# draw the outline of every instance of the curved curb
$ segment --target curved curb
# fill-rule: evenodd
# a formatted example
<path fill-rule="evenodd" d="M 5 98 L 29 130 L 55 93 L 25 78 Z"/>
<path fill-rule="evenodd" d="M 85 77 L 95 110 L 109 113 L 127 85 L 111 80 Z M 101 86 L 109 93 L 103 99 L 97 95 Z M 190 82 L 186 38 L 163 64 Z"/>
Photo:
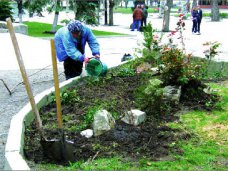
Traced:
<path fill-rule="evenodd" d="M 5 150 L 5 159 L 4 170 L 30 170 L 29 166 L 24 158 L 23 148 L 24 144 L 24 138 L 25 126 L 30 124 L 34 119 L 34 117 L 30 103 L 27 103 L 17 114 L 13 116 L 10 124 L 10 128 L 8 134 Z M 35 101 L 37 105 L 38 109 L 45 105 L 46 104 L 51 101 L 51 96 L 54 92 L 54 87 L 52 87 L 35 96 Z M 60 86 L 61 91 L 73 84 L 81 77 L 76 77 L 71 79 L 70 79 L 61 83 Z"/>

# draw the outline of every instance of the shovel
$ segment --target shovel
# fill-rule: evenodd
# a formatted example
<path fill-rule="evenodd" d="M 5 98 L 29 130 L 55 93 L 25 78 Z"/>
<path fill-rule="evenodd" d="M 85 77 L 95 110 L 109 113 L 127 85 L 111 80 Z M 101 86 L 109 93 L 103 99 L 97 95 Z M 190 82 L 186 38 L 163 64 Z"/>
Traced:
<path fill-rule="evenodd" d="M 65 161 L 74 161 L 75 159 L 73 150 L 74 146 L 73 148 L 74 143 L 65 139 L 64 131 L 63 128 L 62 113 L 61 108 L 60 93 L 59 86 L 58 71 L 56 58 L 56 54 L 54 41 L 52 38 L 50 41 L 51 45 L 52 63 L 53 69 L 54 83 L 56 100 L 57 116 L 58 125 L 60 138 L 59 142 L 53 150 L 58 151 L 59 151 L 59 156 L 57 156 L 57 158 L 60 157 L 59 159 Z"/>
<path fill-rule="evenodd" d="M 25 85 L 26 91 L 28 95 L 29 99 L 35 118 L 36 126 L 41 140 L 41 144 L 43 148 L 44 154 L 45 154 L 50 158 L 59 161 L 74 161 L 73 148 L 73 147 L 72 143 L 65 143 L 64 139 L 58 140 L 47 140 L 46 136 L 45 138 L 44 136 L 44 132 L 42 128 L 42 123 L 37 106 L 36 105 L 32 91 L 28 78 L 20 51 L 19 47 L 14 30 L 11 19 L 7 18 L 6 20 L 8 29 L 11 37 L 17 59 L 22 77 Z M 61 119 L 62 118 L 58 117 L 60 121 L 59 122 L 59 126 L 61 123 Z"/>

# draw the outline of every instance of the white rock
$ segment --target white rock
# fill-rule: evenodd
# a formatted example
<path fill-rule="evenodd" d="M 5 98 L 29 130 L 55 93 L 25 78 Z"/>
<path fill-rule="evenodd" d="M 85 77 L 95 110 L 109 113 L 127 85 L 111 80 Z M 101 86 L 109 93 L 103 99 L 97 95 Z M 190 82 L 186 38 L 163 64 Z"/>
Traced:
<path fill-rule="evenodd" d="M 93 130 L 91 129 L 87 129 L 82 131 L 81 132 L 80 134 L 85 137 L 87 138 L 91 138 L 93 135 Z"/>
<path fill-rule="evenodd" d="M 101 111 L 97 111 L 94 116 L 93 127 L 94 135 L 97 136 L 102 134 L 107 131 L 112 129 L 113 127 L 114 129 L 115 124 L 115 120 L 109 112 L 105 110 L 99 110 Z"/>
<path fill-rule="evenodd" d="M 140 124 L 145 121 L 146 117 L 146 113 L 142 111 L 135 109 L 134 110 L 128 111 L 122 119 L 122 121 L 123 121 L 128 124 L 131 124 L 136 126 Z"/>

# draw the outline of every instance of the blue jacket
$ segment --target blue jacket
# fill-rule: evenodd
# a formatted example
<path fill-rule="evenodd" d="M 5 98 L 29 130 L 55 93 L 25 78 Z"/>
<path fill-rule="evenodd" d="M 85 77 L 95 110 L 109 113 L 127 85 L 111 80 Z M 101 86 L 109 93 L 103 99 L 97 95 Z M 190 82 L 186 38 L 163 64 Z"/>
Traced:
<path fill-rule="evenodd" d="M 68 30 L 67 26 L 65 26 L 59 29 L 56 33 L 54 39 L 55 43 L 56 53 L 57 57 L 60 62 L 65 60 L 69 57 L 75 60 L 79 60 L 80 58 L 84 57 L 85 49 L 86 42 L 87 42 L 92 52 L 93 57 L 94 56 L 98 54 L 100 54 L 99 44 L 96 39 L 91 30 L 87 26 L 83 25 L 83 28 L 81 34 L 81 39 L 79 40 L 75 39 L 72 35 L 72 33 Z"/>
<path fill-rule="evenodd" d="M 198 21 L 197 20 L 198 16 L 198 12 L 196 10 L 192 10 L 191 14 L 192 18 L 192 20 Z"/>

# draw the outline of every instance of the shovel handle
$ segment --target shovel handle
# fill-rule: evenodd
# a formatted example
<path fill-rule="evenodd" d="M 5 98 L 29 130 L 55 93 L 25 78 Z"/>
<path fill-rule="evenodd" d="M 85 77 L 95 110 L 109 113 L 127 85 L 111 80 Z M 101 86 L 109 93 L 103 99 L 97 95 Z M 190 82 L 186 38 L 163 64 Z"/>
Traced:
<path fill-rule="evenodd" d="M 6 20 L 8 29 L 10 34 L 11 38 L 14 48 L 17 59 L 17 61 L 19 65 L 20 70 L 25 86 L 29 99 L 32 109 L 33 112 L 35 116 L 36 122 L 37 127 L 40 132 L 41 130 L 42 124 L 38 110 L 36 105 L 35 102 L 34 98 L 29 81 L 27 75 L 23 61 L 22 56 L 20 52 L 19 46 L 17 40 L 12 23 L 10 18 L 7 18 Z"/>
<path fill-rule="evenodd" d="M 55 92 L 56 100 L 57 112 L 57 116 L 58 126 L 61 130 L 63 128 L 62 113 L 61 109 L 60 92 L 59 88 L 58 71 L 56 58 L 56 54 L 54 41 L 55 40 L 51 39 L 51 50 L 52 58 L 53 72 L 54 80 Z"/>

